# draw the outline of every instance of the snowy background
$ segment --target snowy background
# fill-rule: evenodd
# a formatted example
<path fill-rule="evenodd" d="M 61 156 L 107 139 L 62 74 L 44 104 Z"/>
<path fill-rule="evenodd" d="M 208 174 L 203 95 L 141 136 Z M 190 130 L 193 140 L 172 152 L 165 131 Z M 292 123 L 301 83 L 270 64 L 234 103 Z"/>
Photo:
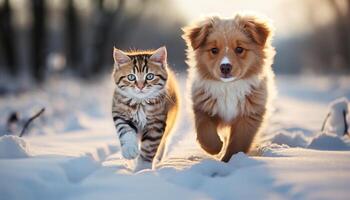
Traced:
<path fill-rule="evenodd" d="M 346 132 L 345 120 L 349 126 L 350 72 L 350 0 L 276 0 L 270 1 L 250 0 L 161 0 L 0 0 L 0 200 L 77 199 L 217 199 L 221 200 L 244 199 L 350 199 L 350 139 Z M 273 67 L 276 73 L 278 93 L 271 118 L 263 134 L 258 149 L 250 155 L 240 153 L 232 157 L 229 163 L 222 163 L 207 155 L 201 150 L 195 140 L 195 134 L 187 105 L 184 100 L 176 129 L 169 139 L 165 158 L 155 169 L 132 173 L 133 163 L 122 159 L 110 112 L 113 87 L 110 76 L 113 64 L 112 53 L 113 46 L 124 50 L 133 49 L 154 49 L 166 45 L 168 52 L 168 62 L 177 73 L 184 97 L 186 92 L 184 87 L 186 78 L 185 49 L 181 28 L 204 15 L 218 14 L 224 17 L 232 17 L 234 13 L 242 11 L 256 12 L 270 18 L 275 30 L 273 44 L 277 52 Z M 23 137 L 18 137 L 26 121 L 44 107 L 45 112 L 31 123 Z M 8 119 L 15 111 L 20 121 L 7 126 Z M 347 110 L 346 118 L 342 113 Z"/>
<path fill-rule="evenodd" d="M 27 93 L 0 98 L 0 116 L 6 116 L 13 110 L 20 111 L 24 119 L 42 107 L 47 108 L 43 115 L 34 121 L 26 135 L 21 138 L 11 135 L 0 137 L 0 199 L 129 199 L 304 199 L 348 199 L 350 193 L 348 189 L 350 182 L 350 142 L 348 136 L 337 135 L 331 131 L 324 133 L 320 132 L 323 121 L 327 114 L 329 102 L 340 97 L 350 97 L 350 77 L 300 76 L 277 76 L 279 95 L 274 103 L 275 109 L 263 137 L 264 141 L 260 146 L 258 155 L 250 156 L 240 153 L 233 156 L 229 163 L 223 163 L 209 157 L 200 149 L 195 141 L 195 136 L 186 106 L 182 106 L 182 113 L 177 127 L 169 141 L 166 156 L 157 169 L 141 171 L 135 174 L 131 171 L 132 163 L 122 159 L 110 112 L 111 98 L 113 86 L 109 76 L 92 85 L 67 78 L 50 81 L 45 87 Z M 184 83 L 185 76 L 180 76 L 180 82 Z M 2 134 L 6 131 L 2 125 Z"/>

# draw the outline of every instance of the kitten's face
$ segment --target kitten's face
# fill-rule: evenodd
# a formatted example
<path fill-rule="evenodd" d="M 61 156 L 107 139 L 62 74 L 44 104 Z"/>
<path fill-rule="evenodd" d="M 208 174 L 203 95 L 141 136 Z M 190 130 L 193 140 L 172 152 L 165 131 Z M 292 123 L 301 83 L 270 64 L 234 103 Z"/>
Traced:
<path fill-rule="evenodd" d="M 117 88 L 126 95 L 133 98 L 142 99 L 153 98 L 159 95 L 164 88 L 166 84 L 167 77 L 166 62 L 166 51 L 165 47 L 162 47 L 157 50 L 153 52 L 136 52 L 126 53 L 117 49 L 114 50 L 115 70 L 114 68 L 113 77 Z"/>

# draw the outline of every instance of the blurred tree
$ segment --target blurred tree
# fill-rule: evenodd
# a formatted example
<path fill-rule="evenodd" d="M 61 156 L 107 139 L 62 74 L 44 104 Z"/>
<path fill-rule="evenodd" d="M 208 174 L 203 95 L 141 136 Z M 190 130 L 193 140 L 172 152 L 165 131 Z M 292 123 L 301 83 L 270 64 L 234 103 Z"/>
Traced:
<path fill-rule="evenodd" d="M 109 31 L 110 33 L 117 17 L 121 17 L 124 11 L 125 7 L 125 0 L 119 0 L 117 8 L 114 10 L 105 9 L 104 5 L 104 0 L 94 0 L 95 6 L 95 18 L 92 25 L 92 32 L 89 50 L 90 50 L 89 57 L 87 65 L 88 69 L 84 71 L 86 76 L 91 76 L 100 72 L 103 70 L 104 59 L 104 50 L 108 42 L 107 38 Z"/>
<path fill-rule="evenodd" d="M 71 68 L 73 72 L 78 73 L 79 73 L 81 59 L 80 54 L 81 48 L 80 43 L 80 39 L 79 35 L 80 35 L 78 18 L 76 10 L 74 3 L 74 0 L 68 0 L 67 5 L 67 7 L 65 13 L 65 17 L 66 23 L 65 21 L 66 43 L 66 53 L 67 65 Z"/>
<path fill-rule="evenodd" d="M 112 62 L 111 55 L 112 49 L 114 44 L 118 43 L 118 44 L 122 43 L 125 36 L 133 30 L 133 26 L 135 26 L 140 19 L 146 6 L 149 1 L 147 0 L 142 0 L 138 1 L 137 6 L 133 12 L 127 11 L 126 2 L 125 0 L 118 0 L 116 8 L 105 7 L 105 0 L 94 0 L 96 10 L 95 11 L 95 17 L 92 26 L 92 36 L 90 39 L 90 44 L 87 62 L 87 70 L 84 70 L 85 74 L 83 74 L 87 77 L 100 73 L 105 70 L 105 66 L 108 64 L 112 64 L 110 62 L 106 63 L 106 60 L 111 60 Z"/>
<path fill-rule="evenodd" d="M 320 21 L 325 18 L 323 18 L 324 13 L 320 12 L 319 7 L 315 6 L 315 2 L 311 0 L 304 2 L 308 12 L 307 12 L 311 26 L 313 26 L 313 30 L 309 35 L 305 36 L 306 40 L 299 48 L 303 53 L 304 57 L 303 61 L 306 66 L 306 69 L 311 69 L 315 72 L 328 73 L 350 73 L 350 4 L 350 0 L 326 0 L 320 1 L 317 3 L 327 9 L 334 18 L 329 23 L 325 24 Z"/>
<path fill-rule="evenodd" d="M 113 63 L 112 54 L 113 45 L 123 48 L 137 47 L 142 48 L 155 48 L 155 45 L 170 45 L 174 53 L 182 52 L 183 46 L 182 40 L 176 37 L 180 34 L 178 15 L 165 15 L 173 12 L 167 12 L 172 5 L 163 0 L 157 2 L 157 6 L 149 7 L 155 1 L 145 0 L 135 0 L 131 1 L 121 0 L 65 0 L 64 6 L 58 1 L 35 0 L 25 1 L 15 1 L 16 9 L 11 9 L 12 0 L 0 0 L 0 65 L 6 67 L 0 69 L 0 73 L 7 71 L 14 75 L 20 72 L 21 75 L 28 76 L 39 83 L 45 80 L 45 74 L 57 72 L 67 67 L 76 75 L 88 78 L 92 78 L 111 69 Z M 181 56 L 173 56 L 180 61 L 182 66 L 183 60 Z M 23 20 L 29 14 L 32 18 Z M 16 23 L 11 24 L 14 18 Z M 20 67 L 19 63 L 25 65 Z M 65 55 L 61 55 L 63 51 Z"/>
<path fill-rule="evenodd" d="M 31 58 L 32 58 L 31 62 L 32 72 L 33 76 L 36 81 L 41 82 L 44 80 L 45 68 L 45 56 L 46 58 L 45 51 L 45 1 L 43 0 L 33 0 L 31 1 L 32 5 L 33 22 L 32 27 L 32 47 L 31 54 L 32 54 Z"/>
<path fill-rule="evenodd" d="M 337 0 L 330 0 L 328 2 L 330 6 L 334 11 L 335 17 L 335 25 L 337 50 L 336 54 L 342 59 L 341 61 L 344 66 L 350 69 L 350 34 L 349 30 L 350 24 L 350 1 L 344 1 L 341 3 L 345 3 L 345 8 L 345 12 L 343 12 L 341 6 L 344 6 L 344 4 L 342 4 Z"/>
<path fill-rule="evenodd" d="M 0 45 L 3 50 L 4 56 L 3 55 L 4 60 L 4 64 L 7 69 L 7 70 L 12 76 L 16 76 L 18 73 L 18 63 L 16 59 L 15 45 L 14 40 L 14 32 L 11 19 L 12 19 L 12 12 L 9 0 L 5 0 L 0 8 Z"/>

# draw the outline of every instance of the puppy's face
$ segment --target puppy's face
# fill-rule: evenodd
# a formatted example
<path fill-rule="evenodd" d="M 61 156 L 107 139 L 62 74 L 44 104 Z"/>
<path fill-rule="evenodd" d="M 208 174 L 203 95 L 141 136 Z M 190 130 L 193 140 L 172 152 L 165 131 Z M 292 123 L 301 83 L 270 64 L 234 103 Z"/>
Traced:
<path fill-rule="evenodd" d="M 265 51 L 270 45 L 268 40 L 271 31 L 267 23 L 253 16 L 242 16 L 238 15 L 232 19 L 221 19 L 217 17 L 208 18 L 194 25 L 183 28 L 184 32 L 183 38 L 186 40 L 188 46 L 194 53 L 197 68 L 202 77 L 207 79 L 218 80 L 226 82 L 244 78 L 261 73 L 266 52 Z"/>

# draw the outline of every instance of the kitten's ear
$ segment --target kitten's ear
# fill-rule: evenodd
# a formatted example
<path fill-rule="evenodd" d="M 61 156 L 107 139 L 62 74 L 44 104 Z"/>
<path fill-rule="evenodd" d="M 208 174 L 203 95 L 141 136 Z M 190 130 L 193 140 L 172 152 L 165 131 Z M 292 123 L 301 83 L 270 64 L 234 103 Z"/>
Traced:
<path fill-rule="evenodd" d="M 114 47 L 113 55 L 114 61 L 117 66 L 124 64 L 130 61 L 131 61 L 130 57 L 124 52 Z"/>
<path fill-rule="evenodd" d="M 167 63 L 167 50 L 165 46 L 158 48 L 153 54 L 150 58 L 150 60 L 163 64 L 163 65 Z"/>

